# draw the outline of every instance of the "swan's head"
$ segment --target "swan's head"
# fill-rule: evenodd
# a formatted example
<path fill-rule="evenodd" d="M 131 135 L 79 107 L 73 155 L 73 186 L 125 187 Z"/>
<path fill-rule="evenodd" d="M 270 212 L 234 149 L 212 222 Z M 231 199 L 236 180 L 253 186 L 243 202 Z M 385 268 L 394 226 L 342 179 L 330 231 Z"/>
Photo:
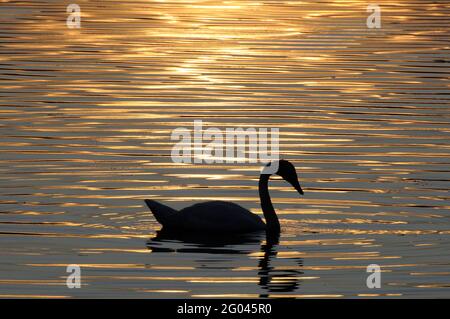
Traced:
<path fill-rule="evenodd" d="M 275 161 L 267 164 L 264 168 L 262 174 L 265 174 L 265 170 L 267 172 L 275 171 L 275 174 L 281 177 L 290 184 L 302 195 L 304 194 L 299 182 L 296 170 L 293 164 L 286 160 L 280 159 L 282 160 Z"/>

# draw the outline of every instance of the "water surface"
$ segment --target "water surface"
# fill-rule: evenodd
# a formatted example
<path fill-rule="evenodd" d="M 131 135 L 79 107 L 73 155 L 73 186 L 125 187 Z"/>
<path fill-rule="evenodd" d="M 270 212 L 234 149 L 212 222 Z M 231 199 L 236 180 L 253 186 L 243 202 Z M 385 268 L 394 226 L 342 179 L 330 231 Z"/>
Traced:
<path fill-rule="evenodd" d="M 450 178 L 449 9 L 448 1 L 378 1 L 382 9 L 382 29 L 367 29 L 366 1 L 137 1 L 77 1 L 82 11 L 81 29 L 66 29 L 66 3 L 58 1 L 4 1 L 0 1 L 0 297 L 120 297 L 159 298 L 212 297 L 316 297 L 339 298 L 370 297 L 450 297 L 450 227 L 449 182 Z M 261 215 L 257 190 L 259 165 L 181 165 L 171 162 L 171 131 L 178 127 L 191 128 L 193 120 L 203 120 L 204 127 L 255 127 L 280 128 L 281 155 L 296 165 L 306 195 L 302 198 L 280 179 L 271 181 L 271 194 L 284 230 L 280 239 L 274 242 L 259 235 L 205 243 L 156 235 L 160 227 L 144 205 L 143 198 L 158 199 L 177 209 L 202 200 L 231 200 Z M 373 263 L 382 266 L 382 289 L 366 288 L 366 266 Z M 82 289 L 68 289 L 65 284 L 67 264 L 82 266 Z"/>

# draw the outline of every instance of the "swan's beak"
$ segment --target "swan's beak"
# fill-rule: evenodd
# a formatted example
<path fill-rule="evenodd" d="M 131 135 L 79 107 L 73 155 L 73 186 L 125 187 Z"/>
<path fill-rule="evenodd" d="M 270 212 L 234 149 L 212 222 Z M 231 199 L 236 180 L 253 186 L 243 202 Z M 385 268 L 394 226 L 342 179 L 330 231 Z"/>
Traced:
<path fill-rule="evenodd" d="M 304 193 L 297 179 L 296 179 L 292 181 L 291 185 L 297 190 L 300 195 L 304 195 Z"/>
<path fill-rule="evenodd" d="M 298 185 L 294 186 L 296 190 L 297 190 L 300 195 L 304 195 L 304 193 L 300 185 L 301 184 L 296 184 Z"/>

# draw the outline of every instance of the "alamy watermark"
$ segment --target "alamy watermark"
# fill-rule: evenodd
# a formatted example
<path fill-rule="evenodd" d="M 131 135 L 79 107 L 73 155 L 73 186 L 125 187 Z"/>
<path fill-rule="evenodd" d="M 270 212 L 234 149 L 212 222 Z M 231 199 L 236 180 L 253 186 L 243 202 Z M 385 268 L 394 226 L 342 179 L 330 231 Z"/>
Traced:
<path fill-rule="evenodd" d="M 182 127 L 173 130 L 171 136 L 171 140 L 179 140 L 172 149 L 171 154 L 172 161 L 176 163 L 190 163 L 199 164 L 203 163 L 208 164 L 219 163 L 264 163 L 271 162 L 276 164 L 279 157 L 279 128 L 244 128 L 240 127 L 230 128 L 226 128 L 225 131 L 215 127 L 211 127 L 203 129 L 203 120 L 195 120 L 193 123 L 193 130 Z M 276 172 L 279 168 L 274 165 L 265 167 L 265 173 L 271 174 Z"/>
<path fill-rule="evenodd" d="M 367 7 L 366 12 L 371 13 L 367 18 L 366 22 L 367 28 L 372 29 L 377 28 L 381 28 L 381 9 L 379 5 L 375 4 L 369 4 Z"/>
<path fill-rule="evenodd" d="M 367 277 L 366 281 L 366 284 L 369 289 L 380 288 L 381 288 L 381 268 L 379 265 L 375 264 L 371 264 L 367 266 L 366 271 L 368 273 L 372 273 Z"/>
<path fill-rule="evenodd" d="M 81 26 L 81 9 L 79 5 L 77 4 L 69 4 L 66 9 L 67 13 L 69 13 L 69 14 L 66 21 L 66 26 L 69 28 L 80 28 Z"/>
<path fill-rule="evenodd" d="M 73 264 L 72 265 L 68 265 L 66 268 L 66 272 L 69 273 L 66 280 L 66 286 L 70 289 L 77 288 L 81 288 L 81 269 L 79 265 Z"/>

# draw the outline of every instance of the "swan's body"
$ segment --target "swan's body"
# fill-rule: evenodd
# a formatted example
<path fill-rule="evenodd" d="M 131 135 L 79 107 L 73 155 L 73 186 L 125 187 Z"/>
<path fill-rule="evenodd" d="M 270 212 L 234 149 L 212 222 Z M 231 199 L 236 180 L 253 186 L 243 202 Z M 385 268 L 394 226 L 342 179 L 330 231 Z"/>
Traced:
<path fill-rule="evenodd" d="M 276 214 L 272 205 L 268 190 L 268 182 L 271 175 L 262 173 L 260 177 L 259 184 L 259 192 L 261 204 L 266 222 L 265 224 L 259 216 L 240 206 L 232 202 L 214 201 L 199 203 L 177 211 L 167 206 L 152 200 L 144 200 L 159 223 L 162 225 L 164 230 L 169 230 L 180 232 L 187 232 L 228 233 L 246 233 L 266 230 L 272 233 L 280 233 L 280 225 Z M 304 194 L 298 182 L 296 171 L 292 164 L 287 161 L 280 160 L 276 174 L 278 174 L 291 184 L 300 194 Z"/>
<path fill-rule="evenodd" d="M 206 230 L 212 233 L 225 231 L 232 233 L 244 233 L 265 230 L 266 226 L 259 216 L 240 206 L 231 202 L 219 201 L 213 201 L 195 204 L 179 211 L 175 211 L 169 207 L 152 200 L 145 200 L 146 204 L 150 208 L 158 222 L 168 229 L 186 232 L 204 231 Z"/>

